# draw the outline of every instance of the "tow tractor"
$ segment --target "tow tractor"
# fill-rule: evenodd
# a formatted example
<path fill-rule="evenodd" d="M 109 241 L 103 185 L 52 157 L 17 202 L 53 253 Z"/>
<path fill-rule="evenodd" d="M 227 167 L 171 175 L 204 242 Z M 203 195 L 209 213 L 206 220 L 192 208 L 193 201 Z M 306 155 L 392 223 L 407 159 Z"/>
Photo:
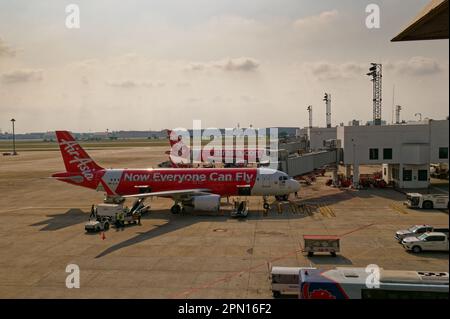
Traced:
<path fill-rule="evenodd" d="M 411 208 L 434 209 L 443 209 L 448 208 L 448 195 L 440 194 L 429 194 L 411 193 L 407 193 L 407 198 L 404 203 L 407 207 Z"/>
<path fill-rule="evenodd" d="M 139 216 L 147 212 L 150 207 L 143 204 L 144 200 L 142 197 L 133 203 L 131 210 L 123 206 L 123 203 L 117 204 L 98 204 L 95 209 L 96 211 L 94 219 L 90 219 L 85 225 L 85 231 L 90 232 L 106 231 L 110 228 L 111 224 L 115 224 L 117 214 L 124 213 L 124 221 L 130 224 L 136 224 Z"/>

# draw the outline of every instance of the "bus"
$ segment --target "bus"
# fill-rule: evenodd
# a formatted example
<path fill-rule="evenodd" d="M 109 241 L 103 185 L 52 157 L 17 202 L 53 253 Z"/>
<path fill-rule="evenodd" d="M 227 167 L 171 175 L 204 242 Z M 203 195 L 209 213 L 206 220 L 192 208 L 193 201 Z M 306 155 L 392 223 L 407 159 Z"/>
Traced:
<path fill-rule="evenodd" d="M 378 287 L 370 287 L 366 284 L 369 274 L 365 268 L 339 267 L 330 270 L 316 269 L 301 269 L 299 275 L 299 298 L 302 299 L 448 299 L 449 295 L 449 272 L 406 271 L 394 270 L 384 270 L 380 268 Z"/>

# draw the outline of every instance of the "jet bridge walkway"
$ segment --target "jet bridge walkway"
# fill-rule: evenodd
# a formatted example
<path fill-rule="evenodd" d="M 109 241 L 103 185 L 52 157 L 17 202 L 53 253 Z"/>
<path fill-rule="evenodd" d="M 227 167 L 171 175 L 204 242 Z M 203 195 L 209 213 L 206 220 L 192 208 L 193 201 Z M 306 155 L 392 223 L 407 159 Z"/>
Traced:
<path fill-rule="evenodd" d="M 327 150 L 303 154 L 304 155 L 290 156 L 280 160 L 280 169 L 288 174 L 289 176 L 294 177 L 304 175 L 310 173 L 327 165 L 334 165 L 339 163 L 340 157 L 340 149 L 334 149 L 332 150 Z"/>

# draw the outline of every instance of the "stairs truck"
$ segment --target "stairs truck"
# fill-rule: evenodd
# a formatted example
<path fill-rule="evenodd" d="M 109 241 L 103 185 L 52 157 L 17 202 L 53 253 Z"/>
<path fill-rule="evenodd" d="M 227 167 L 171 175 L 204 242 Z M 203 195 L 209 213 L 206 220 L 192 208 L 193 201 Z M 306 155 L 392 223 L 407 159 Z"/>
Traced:
<path fill-rule="evenodd" d="M 433 209 L 444 209 L 448 208 L 448 195 L 440 194 L 429 194 L 411 193 L 407 193 L 407 198 L 404 204 L 409 208 Z"/>

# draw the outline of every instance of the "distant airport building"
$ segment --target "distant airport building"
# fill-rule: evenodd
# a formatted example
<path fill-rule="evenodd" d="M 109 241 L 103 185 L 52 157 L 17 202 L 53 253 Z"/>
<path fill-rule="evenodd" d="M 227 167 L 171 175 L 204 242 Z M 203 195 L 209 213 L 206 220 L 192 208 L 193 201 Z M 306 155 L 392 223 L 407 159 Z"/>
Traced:
<path fill-rule="evenodd" d="M 431 120 L 424 124 L 413 124 L 373 126 L 349 126 L 337 128 L 337 137 L 343 150 L 342 164 L 352 168 L 353 184 L 359 183 L 359 166 L 379 164 L 383 166 L 383 178 L 387 183 L 392 182 L 399 188 L 427 188 L 430 181 L 429 175 L 431 163 L 448 163 L 448 156 L 449 140 L 448 136 L 449 126 L 449 120 Z"/>

